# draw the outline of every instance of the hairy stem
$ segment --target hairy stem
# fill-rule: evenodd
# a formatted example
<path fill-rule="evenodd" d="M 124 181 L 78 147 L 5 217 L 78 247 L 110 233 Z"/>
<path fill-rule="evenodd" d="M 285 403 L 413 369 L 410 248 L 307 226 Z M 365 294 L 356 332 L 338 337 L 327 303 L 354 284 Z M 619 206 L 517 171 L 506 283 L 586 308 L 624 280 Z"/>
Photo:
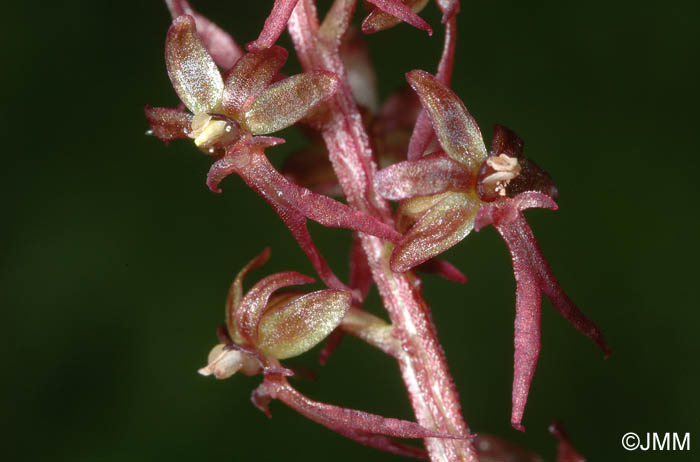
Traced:
<path fill-rule="evenodd" d="M 455 435 L 467 435 L 469 430 L 462 416 L 458 397 L 443 354 L 429 308 L 421 296 L 418 279 L 412 273 L 393 273 L 389 266 L 391 245 L 376 237 L 360 234 L 363 248 L 367 255 L 373 276 L 402 346 L 396 357 L 418 422 L 426 428 Z M 393 224 L 389 205 L 373 191 L 372 183 L 376 169 L 368 137 L 348 85 L 344 67 L 338 52 L 339 40 L 346 29 L 355 7 L 355 0 L 336 0 L 323 25 L 319 25 L 313 0 L 300 0 L 289 22 L 289 30 L 301 63 L 305 70 L 325 70 L 333 72 L 342 78 L 340 88 L 327 104 L 328 120 L 321 130 L 329 151 L 332 164 L 349 204 L 388 223 Z M 432 462 L 477 461 L 477 455 L 470 441 L 465 439 L 426 438 L 425 445 Z"/>

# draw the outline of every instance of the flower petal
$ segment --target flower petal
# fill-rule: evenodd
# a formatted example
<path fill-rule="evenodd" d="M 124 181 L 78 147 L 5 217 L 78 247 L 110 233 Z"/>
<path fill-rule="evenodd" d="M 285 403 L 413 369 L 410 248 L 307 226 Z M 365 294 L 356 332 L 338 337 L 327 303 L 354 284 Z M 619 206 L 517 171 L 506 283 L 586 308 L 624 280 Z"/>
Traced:
<path fill-rule="evenodd" d="M 400 0 L 366 0 L 370 3 L 374 5 L 380 10 L 400 20 L 410 24 L 421 30 L 427 31 L 429 35 L 432 35 L 432 29 L 421 17 L 417 15 L 408 3 L 404 3 Z M 363 33 L 372 33 L 383 29 L 373 29 L 374 23 L 369 21 L 372 13 L 363 21 L 362 28 Z"/>
<path fill-rule="evenodd" d="M 338 78 L 332 73 L 320 71 L 315 71 L 296 75 L 276 83 L 267 88 L 255 101 L 252 106 L 245 114 L 245 121 L 250 131 L 255 135 L 260 135 L 272 133 L 292 125 L 305 116 L 312 108 L 335 92 L 339 83 Z"/>
<path fill-rule="evenodd" d="M 476 175 L 487 155 L 486 149 L 478 126 L 461 101 L 452 91 L 434 77 L 426 72 L 419 70 L 415 70 L 407 73 L 406 77 L 412 87 L 418 94 L 424 107 L 431 119 L 439 141 L 446 153 L 464 165 Z"/>
<path fill-rule="evenodd" d="M 200 40 L 196 32 L 195 21 L 192 16 L 184 15 L 175 19 L 168 31 L 165 50 L 166 64 L 169 76 L 175 90 L 183 103 L 192 113 L 211 112 L 220 105 L 223 91 L 223 81 L 218 68 Z"/>
<path fill-rule="evenodd" d="M 256 97 L 264 91 L 287 60 L 288 54 L 284 48 L 276 46 L 259 51 L 247 53 L 239 60 L 226 76 L 223 97 L 223 106 L 227 114 L 234 118 L 240 117 L 253 103 Z"/>
<path fill-rule="evenodd" d="M 298 0 L 275 0 L 272 10 L 270 14 L 265 21 L 263 28 L 258 38 L 253 42 L 246 44 L 247 51 L 258 51 L 270 47 L 274 44 L 285 29 Z"/>
<path fill-rule="evenodd" d="M 293 271 L 278 273 L 266 277 L 253 286 L 242 299 L 238 308 L 235 313 L 235 323 L 243 338 L 255 345 L 257 344 L 258 336 L 258 326 L 266 308 L 270 297 L 275 291 L 283 287 L 311 283 L 315 279 Z"/>
<path fill-rule="evenodd" d="M 243 50 L 239 47 L 230 35 L 210 20 L 193 9 L 186 0 L 165 0 L 173 19 L 183 15 L 189 15 L 194 17 L 198 34 L 204 46 L 217 64 L 225 69 L 230 69 L 243 54 Z"/>
<path fill-rule="evenodd" d="M 434 206 L 407 232 L 402 240 L 392 253 L 391 262 L 391 269 L 396 272 L 404 272 L 438 255 L 459 242 L 470 233 L 473 228 L 474 218 L 478 210 L 480 201 L 473 193 L 452 192 Z"/>
<path fill-rule="evenodd" d="M 404 233 L 412 226 L 432 207 L 453 193 L 449 191 L 444 193 L 428 196 L 419 196 L 401 201 L 396 213 L 397 219 L 396 227 L 399 233 Z"/>
<path fill-rule="evenodd" d="M 376 7 L 362 22 L 362 31 L 368 34 L 374 33 L 388 29 L 400 24 L 403 21 L 399 18 Z M 419 13 L 427 4 L 429 0 L 403 0 L 402 3 L 411 9 L 415 13 Z"/>
<path fill-rule="evenodd" d="M 437 153 L 426 157 L 412 161 L 406 161 L 395 164 L 379 171 L 375 177 L 374 187 L 381 196 L 394 201 L 420 195 L 431 195 L 441 193 L 447 190 L 468 190 L 474 185 L 474 178 L 464 166 L 443 153 Z"/>
<path fill-rule="evenodd" d="M 191 128 L 192 114 L 186 112 L 175 108 L 154 108 L 146 105 L 144 111 L 153 135 L 164 141 L 168 141 L 174 139 L 187 138 Z"/>
<path fill-rule="evenodd" d="M 270 248 L 266 247 L 261 253 L 254 258 L 240 270 L 234 279 L 228 291 L 226 303 L 226 323 L 230 336 L 236 343 L 240 343 L 241 338 L 235 326 L 235 314 L 243 297 L 243 281 L 247 274 L 264 265 L 270 259 Z"/>
<path fill-rule="evenodd" d="M 444 84 L 449 87 L 452 77 L 455 56 L 457 35 L 457 27 L 456 18 L 454 16 L 446 23 L 443 49 L 435 78 Z M 424 109 L 422 110 L 417 118 L 410 141 L 408 148 L 407 159 L 411 160 L 419 158 L 425 153 L 434 137 L 434 132 L 430 118 Z"/>
<path fill-rule="evenodd" d="M 351 295 L 348 291 L 333 289 L 328 289 L 307 294 L 279 306 L 266 310 L 258 326 L 258 342 L 256 346 L 262 353 L 270 355 L 278 359 L 284 359 L 297 356 L 311 349 L 329 335 L 340 323 L 350 306 L 351 300 Z"/>

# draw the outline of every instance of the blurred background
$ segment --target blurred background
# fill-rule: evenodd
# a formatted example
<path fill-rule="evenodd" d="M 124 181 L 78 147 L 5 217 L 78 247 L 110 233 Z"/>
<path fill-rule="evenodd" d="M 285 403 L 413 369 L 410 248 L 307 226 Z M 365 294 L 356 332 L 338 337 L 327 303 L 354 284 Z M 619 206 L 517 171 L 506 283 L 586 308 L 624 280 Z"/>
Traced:
<path fill-rule="evenodd" d="M 340 437 L 273 402 L 271 421 L 251 405 L 249 396 L 261 377 L 236 376 L 224 382 L 198 376 L 223 316 L 225 293 L 234 274 L 266 245 L 272 246 L 272 260 L 254 277 L 290 269 L 315 274 L 303 254 L 275 213 L 234 175 L 223 182 L 223 195 L 212 194 L 203 184 L 210 162 L 185 140 L 165 145 L 147 135 L 142 105 L 173 106 L 178 102 L 165 71 L 163 45 L 170 18 L 162 2 L 17 2 L 5 8 L 1 110 L 5 158 L 0 185 L 2 206 L 0 286 L 4 336 L 1 417 L 5 433 L 4 460 L 138 461 L 165 460 L 400 460 Z M 614 353 L 609 362 L 546 302 L 543 306 L 543 349 L 524 419 L 526 434 L 510 428 L 514 283 L 506 247 L 492 228 L 474 234 L 445 255 L 470 277 L 463 287 L 428 275 L 424 285 L 471 430 L 499 435 L 554 460 L 555 441 L 545 430 L 554 417 L 565 423 L 574 444 L 591 461 L 696 460 L 700 440 L 698 300 L 698 185 L 698 2 L 673 0 L 659 4 L 629 1 L 462 2 L 454 86 L 489 140 L 495 122 L 513 128 L 526 142 L 526 154 L 551 173 L 560 188 L 559 212 L 535 210 L 526 214 L 563 288 L 602 328 Z M 394 361 L 350 337 L 323 368 L 317 365 L 318 348 L 288 363 L 314 367 L 321 379 L 294 385 L 314 399 L 401 418 L 413 416 Z M 437 30 L 432 38 L 406 24 L 368 38 L 383 99 L 402 86 L 405 72 L 418 67 L 434 73 L 443 40 L 437 9 L 432 2 L 421 15 Z M 193 5 L 244 44 L 255 39 L 273 2 L 197 1 Z M 619 439 L 629 432 L 691 432 L 691 452 L 626 452 Z M 309 226 L 333 268 L 345 278 L 349 232 Z M 287 144 L 267 150 L 275 165 L 307 143 L 296 130 L 284 131 Z M 374 292 L 366 308 L 382 314 L 378 296 Z M 299 65 L 292 56 L 284 71 L 297 73 Z M 286 33 L 279 44 L 292 50 Z"/>

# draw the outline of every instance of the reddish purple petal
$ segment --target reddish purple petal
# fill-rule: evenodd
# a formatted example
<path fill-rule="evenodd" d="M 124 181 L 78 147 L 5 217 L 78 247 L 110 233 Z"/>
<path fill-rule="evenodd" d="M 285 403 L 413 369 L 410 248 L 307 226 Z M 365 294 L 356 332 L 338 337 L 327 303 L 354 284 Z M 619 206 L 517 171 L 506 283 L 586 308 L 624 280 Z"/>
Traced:
<path fill-rule="evenodd" d="M 275 0 L 272 10 L 270 14 L 265 21 L 263 28 L 257 40 L 246 45 L 247 51 L 258 51 L 270 47 L 274 44 L 285 29 L 298 0 Z"/>
<path fill-rule="evenodd" d="M 168 31 L 165 50 L 166 65 L 170 79 L 174 88 L 181 100 L 192 113 L 211 112 L 220 105 L 223 92 L 223 81 L 217 67 L 212 58 L 202 44 L 197 34 L 194 19 L 186 14 L 175 19 Z"/>
<path fill-rule="evenodd" d="M 438 66 L 438 70 L 436 74 L 435 78 L 447 86 L 451 83 L 454 61 L 454 57 L 456 48 L 457 30 L 456 18 L 453 17 L 446 25 L 443 52 Z M 434 137 L 434 131 L 429 117 L 425 110 L 422 110 L 416 121 L 414 130 L 409 143 L 407 158 L 411 160 L 420 158 L 427 150 L 431 141 Z"/>
<path fill-rule="evenodd" d="M 191 127 L 192 115 L 179 109 L 171 108 L 154 108 L 146 105 L 144 111 L 153 135 L 166 142 L 174 139 L 187 138 Z"/>
<path fill-rule="evenodd" d="M 183 15 L 189 15 L 194 17 L 198 34 L 204 46 L 217 64 L 225 69 L 231 68 L 239 58 L 243 55 L 243 51 L 235 42 L 231 36 L 207 18 L 195 11 L 186 0 L 165 0 L 173 19 Z"/>
<path fill-rule="evenodd" d="M 311 349 L 329 335 L 340 323 L 350 306 L 352 294 L 348 291 L 333 289 L 328 289 L 307 294 L 266 310 L 258 326 L 258 333 L 259 339 L 256 347 L 263 353 L 279 359 L 284 359 L 297 356 Z"/>
<path fill-rule="evenodd" d="M 274 46 L 257 52 L 250 52 L 243 56 L 227 74 L 225 78 L 225 86 L 223 96 L 223 106 L 227 114 L 238 119 L 253 103 L 255 99 L 264 91 L 287 60 L 288 54 L 284 47 Z"/>
<path fill-rule="evenodd" d="M 405 161 L 388 167 L 378 172 L 375 178 L 374 186 L 378 193 L 387 199 L 396 201 L 419 195 L 430 195 L 442 193 L 448 190 L 457 191 L 464 191 L 472 188 L 474 184 L 474 178 L 464 166 L 443 153 L 437 153 L 427 157 L 412 161 Z"/>
<path fill-rule="evenodd" d="M 374 5 L 379 9 L 421 30 L 427 31 L 429 35 L 432 35 L 432 28 L 408 6 L 399 0 L 366 0 L 370 3 Z M 363 20 L 362 29 L 364 33 L 370 33 L 378 31 L 376 30 L 372 30 L 373 25 L 371 22 L 367 23 L 369 16 L 364 22 Z"/>
<path fill-rule="evenodd" d="M 452 282 L 463 284 L 467 282 L 467 277 L 457 268 L 446 260 L 433 258 L 415 267 L 417 271 L 434 274 Z"/>
<path fill-rule="evenodd" d="M 242 339 L 239 334 L 234 322 L 235 314 L 243 297 L 243 281 L 247 274 L 264 265 L 270 259 L 270 247 L 264 248 L 264 250 L 241 269 L 234 279 L 229 289 L 226 302 L 226 324 L 231 339 L 239 343 Z"/>
<path fill-rule="evenodd" d="M 555 421 L 550 425 L 549 430 L 558 440 L 557 455 L 557 462 L 585 462 L 585 457 L 576 451 L 570 442 L 567 434 L 562 424 Z"/>
<path fill-rule="evenodd" d="M 393 27 L 401 23 L 401 19 L 376 7 L 362 22 L 362 31 L 368 34 L 379 32 Z M 402 3 L 411 9 L 415 13 L 419 13 L 427 4 L 429 0 L 402 0 Z"/>
<path fill-rule="evenodd" d="M 250 289 L 242 299 L 238 308 L 235 314 L 235 323 L 241 335 L 252 344 L 256 345 L 258 340 L 258 326 L 266 308 L 270 297 L 275 291 L 283 287 L 311 283 L 315 279 L 293 271 L 272 274 L 261 280 Z"/>
<path fill-rule="evenodd" d="M 487 156 L 486 149 L 478 126 L 461 101 L 454 93 L 441 82 L 425 71 L 415 70 L 407 73 L 406 77 L 412 87 L 418 94 L 425 109 L 430 117 L 438 139 L 446 153 L 476 174 Z"/>
<path fill-rule="evenodd" d="M 391 262 L 392 270 L 396 272 L 404 272 L 438 255 L 458 243 L 468 235 L 473 228 L 474 218 L 478 210 L 480 200 L 473 194 L 452 192 L 429 210 L 404 236 L 402 240 L 392 253 Z"/>

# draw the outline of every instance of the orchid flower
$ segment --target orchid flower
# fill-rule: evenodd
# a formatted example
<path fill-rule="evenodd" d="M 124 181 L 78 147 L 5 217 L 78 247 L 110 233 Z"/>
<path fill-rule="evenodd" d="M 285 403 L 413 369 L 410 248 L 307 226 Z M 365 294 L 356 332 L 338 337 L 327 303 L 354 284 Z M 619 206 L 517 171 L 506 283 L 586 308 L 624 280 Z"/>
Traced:
<path fill-rule="evenodd" d="M 365 124 L 375 150 L 376 160 L 381 168 L 405 159 L 412 129 L 421 110 L 419 98 L 409 88 L 404 87 L 388 98 L 376 113 L 366 106 L 363 112 Z M 282 171 L 287 178 L 318 193 L 340 196 L 341 191 L 328 156 L 327 148 L 315 131 L 305 130 L 311 142 L 310 147 L 295 153 L 286 159 Z M 363 52 L 364 46 L 363 36 L 351 30 L 342 39 L 340 50 L 348 75 L 355 77 L 349 80 L 353 94 L 357 99 L 372 101 L 369 96 L 358 97 L 357 95 L 372 95 L 376 94 L 374 75 L 365 69 L 371 68 L 368 54 Z M 465 283 L 467 279 L 456 267 L 443 260 L 432 259 L 421 264 L 417 270 L 432 273 L 454 282 Z"/>
<path fill-rule="evenodd" d="M 146 108 L 145 112 L 153 134 L 165 141 L 180 138 L 191 138 L 200 150 L 217 159 L 207 176 L 207 183 L 214 192 L 222 192 L 217 186 L 224 177 L 235 172 L 274 207 L 299 243 L 324 281 L 333 288 L 346 288 L 330 269 L 313 242 L 306 226 L 307 217 L 326 226 L 342 227 L 374 235 L 396 243 L 401 236 L 389 226 L 374 218 L 339 202 L 296 185 L 279 174 L 265 157 L 264 149 L 285 141 L 267 135 L 296 123 L 335 91 L 338 82 L 336 76 L 328 72 L 318 71 L 299 74 L 273 83 L 288 54 L 283 48 L 276 46 L 243 55 L 223 77 L 197 34 L 195 17 L 183 15 L 174 20 L 166 38 L 166 64 L 171 81 L 183 104 L 191 113 L 178 108 Z"/>
<path fill-rule="evenodd" d="M 411 438 L 440 437 L 462 438 L 456 435 L 447 435 L 427 429 L 414 422 L 384 417 L 357 410 L 344 408 L 314 401 L 301 394 L 287 382 L 286 377 L 294 375 L 293 371 L 281 366 L 279 360 L 297 356 L 316 346 L 351 313 L 351 293 L 345 290 L 327 289 L 308 293 L 297 290 L 278 291 L 283 288 L 313 282 L 312 278 L 293 271 L 278 273 L 265 277 L 244 293 L 243 282 L 247 274 L 265 264 L 270 255 L 269 249 L 265 249 L 238 273 L 229 289 L 226 305 L 225 328 L 219 331 L 219 338 L 224 341 L 216 345 L 208 355 L 208 364 L 198 371 L 204 376 L 213 375 L 219 379 L 229 378 L 239 371 L 246 375 L 264 374 L 264 382 L 253 392 L 252 399 L 254 404 L 271 417 L 268 406 L 271 399 L 278 399 L 304 416 L 362 444 L 405 456 L 424 457 L 424 450 L 403 444 L 386 437 Z M 357 330 L 375 327 L 373 319 L 365 323 L 356 313 L 353 317 Z"/>
<path fill-rule="evenodd" d="M 561 288 L 551 272 L 521 211 L 531 207 L 557 208 L 553 200 L 557 193 L 550 177 L 532 161 L 522 156 L 523 143 L 516 135 L 503 127 L 496 126 L 491 152 L 487 153 L 479 127 L 456 95 L 436 78 L 423 71 L 412 71 L 407 74 L 408 82 L 418 94 L 444 151 L 396 164 L 380 171 L 375 180 L 375 189 L 388 199 L 401 201 L 397 211 L 397 227 L 405 235 L 392 252 L 391 264 L 393 271 L 406 271 L 436 256 L 464 239 L 472 230 L 493 224 L 504 239 L 511 253 L 516 281 L 516 309 L 512 426 L 523 431 L 521 423 L 529 389 L 540 350 L 540 316 L 541 294 L 545 293 L 557 310 L 579 330 L 593 340 L 608 357 L 609 350 L 598 327 L 583 315 Z"/>

